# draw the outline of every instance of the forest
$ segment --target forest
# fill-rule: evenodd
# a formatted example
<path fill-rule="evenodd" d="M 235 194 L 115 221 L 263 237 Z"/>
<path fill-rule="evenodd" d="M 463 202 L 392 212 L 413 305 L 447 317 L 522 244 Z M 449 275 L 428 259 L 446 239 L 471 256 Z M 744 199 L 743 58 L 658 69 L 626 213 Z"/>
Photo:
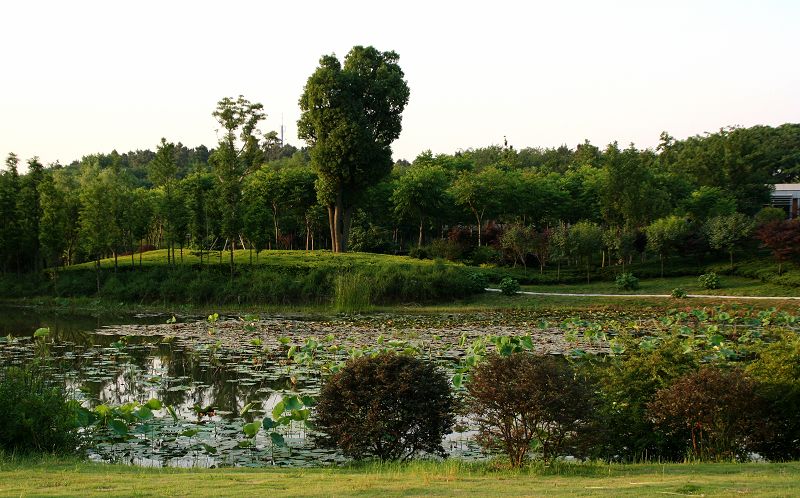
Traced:
<path fill-rule="evenodd" d="M 729 255 L 751 234 L 756 225 L 787 217 L 769 206 L 772 184 L 796 182 L 800 174 L 800 124 L 786 124 L 776 127 L 727 128 L 677 141 L 664 131 L 656 149 L 621 148 L 616 142 L 601 148 L 586 141 L 574 147 L 533 148 L 493 145 L 438 155 L 424 150 L 413 161 L 397 160 L 386 177 L 358 193 L 347 242 L 349 250 L 467 260 L 478 263 L 557 265 L 566 260 L 591 264 L 623 263 L 645 257 Z M 257 259 L 268 249 L 330 249 L 329 221 L 318 191 L 319 177 L 311 165 L 308 149 L 282 143 L 272 131 L 259 139 L 251 170 L 240 176 L 232 187 L 221 180 L 216 163 L 223 148 L 189 147 L 163 139 L 153 150 L 88 155 L 67 165 L 44 165 L 35 157 L 27 160 L 27 173 L 19 174 L 19 157 L 9 153 L 0 181 L 0 268 L 4 272 L 32 272 L 110 257 L 128 257 L 155 248 L 167 248 L 172 265 L 188 250 L 201 256 L 227 249 L 250 249 Z M 226 201 L 225 189 L 234 188 L 235 206 Z"/>

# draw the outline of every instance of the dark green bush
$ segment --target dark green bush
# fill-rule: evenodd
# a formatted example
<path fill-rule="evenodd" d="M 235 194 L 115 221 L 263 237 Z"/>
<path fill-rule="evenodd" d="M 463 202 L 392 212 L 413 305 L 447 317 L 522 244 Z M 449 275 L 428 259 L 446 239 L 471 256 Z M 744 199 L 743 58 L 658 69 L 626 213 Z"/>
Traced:
<path fill-rule="evenodd" d="M 786 331 L 775 341 L 767 344 L 759 351 L 756 359 L 747 367 L 747 371 L 758 383 L 758 392 L 765 404 L 765 416 L 754 442 L 754 450 L 770 460 L 800 460 L 800 396 L 800 337 L 795 331 Z"/>
<path fill-rule="evenodd" d="M 14 367 L 5 367 L 0 370 L 0 435 L 0 448 L 7 452 L 34 453 L 71 453 L 76 451 L 79 443 L 76 416 L 76 402 L 68 400 L 64 389 L 51 380 L 35 365 L 29 365 L 24 368 Z"/>
<path fill-rule="evenodd" d="M 502 254 L 497 250 L 489 246 L 478 246 L 473 248 L 466 258 L 467 263 L 477 266 L 485 264 L 498 264 L 502 258 Z"/>
<path fill-rule="evenodd" d="M 619 290 L 635 290 L 639 288 L 639 279 L 635 277 L 631 272 L 627 272 L 625 273 L 621 273 L 615 280 L 615 284 Z"/>
<path fill-rule="evenodd" d="M 659 458 L 666 460 L 682 460 L 685 456 L 685 447 L 678 437 L 654 430 L 654 425 L 647 412 L 647 405 L 658 390 L 667 386 L 674 380 L 696 369 L 700 363 L 699 352 L 686 351 L 684 342 L 678 334 L 664 336 L 656 340 L 648 340 L 644 348 L 640 338 L 627 334 L 617 336 L 618 346 L 624 349 L 624 353 L 608 357 L 605 361 L 580 363 L 585 377 L 596 379 L 600 401 L 593 414 L 594 428 L 583 441 L 589 448 L 588 455 L 602 460 L 631 462 Z"/>
<path fill-rule="evenodd" d="M 715 272 L 709 272 L 698 277 L 698 281 L 703 289 L 711 290 L 720 288 L 720 280 L 718 276 Z"/>
<path fill-rule="evenodd" d="M 503 295 L 512 296 L 516 295 L 520 288 L 519 282 L 512 278 L 507 277 L 500 281 L 499 286 L 500 291 Z"/>
<path fill-rule="evenodd" d="M 545 461 L 565 454 L 571 439 L 577 437 L 587 425 L 591 408 L 591 389 L 586 383 L 576 382 L 572 368 L 564 359 L 548 356 L 537 356 L 526 353 L 516 353 L 509 356 L 491 355 L 486 362 L 478 366 L 467 386 L 469 410 L 479 425 L 478 443 L 486 449 L 502 451 L 508 456 L 513 466 L 520 467 L 533 447 Z"/>
<path fill-rule="evenodd" d="M 441 258 L 453 261 L 460 261 L 464 259 L 464 250 L 463 245 L 447 239 L 437 239 L 432 241 L 428 248 L 428 252 L 432 258 Z"/>
<path fill-rule="evenodd" d="M 414 247 L 409 250 L 408 256 L 412 258 L 419 259 L 430 259 L 427 247 Z"/>
<path fill-rule="evenodd" d="M 669 435 L 674 435 L 683 439 L 686 452 L 699 459 L 706 460 L 745 459 L 753 448 L 754 434 L 764 415 L 762 401 L 756 393 L 756 384 L 738 369 L 728 371 L 713 367 L 705 367 L 700 370 L 686 374 L 667 387 L 660 389 L 648 405 L 649 415 L 657 428 Z"/>
<path fill-rule="evenodd" d="M 372 357 L 362 357 L 348 361 L 344 368 L 329 378 L 322 388 L 316 408 L 316 425 L 323 434 L 315 438 L 317 444 L 323 447 L 340 449 L 344 455 L 355 459 L 376 458 L 382 460 L 405 460 L 422 453 L 446 456 L 441 439 L 452 431 L 455 403 L 447 376 L 432 364 L 410 356 L 385 353 Z"/>
<path fill-rule="evenodd" d="M 674 288 L 671 292 L 671 297 L 677 299 L 681 299 L 686 298 L 688 293 L 685 289 L 678 287 L 679 288 Z"/>

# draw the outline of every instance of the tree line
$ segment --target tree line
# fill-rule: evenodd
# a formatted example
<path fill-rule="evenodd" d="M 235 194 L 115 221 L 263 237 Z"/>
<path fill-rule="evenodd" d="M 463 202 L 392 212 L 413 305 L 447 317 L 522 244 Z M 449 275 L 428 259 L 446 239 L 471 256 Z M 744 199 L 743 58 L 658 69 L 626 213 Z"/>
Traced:
<path fill-rule="evenodd" d="M 721 251 L 733 258 L 734 249 L 759 223 L 785 217 L 785 213 L 762 209 L 769 204 L 772 184 L 798 181 L 800 177 L 800 125 L 733 127 L 679 141 L 664 132 L 655 150 L 611 143 L 601 149 L 587 141 L 573 147 L 516 149 L 508 144 L 466 149 L 450 154 L 420 153 L 413 161 L 391 160 L 391 144 L 401 133 L 401 114 L 410 96 L 396 53 L 355 46 L 341 63 L 335 56 L 324 56 L 306 84 L 300 102 L 299 135 L 308 146 L 300 148 L 282 143 L 275 132 L 260 132 L 259 125 L 265 116 L 263 106 L 241 97 L 221 99 L 213 113 L 219 125 L 220 139 L 214 148 L 191 148 L 162 139 L 154 150 L 89 155 L 68 165 L 42 165 L 36 157 L 29 160 L 26 174 L 19 175 L 19 157 L 9 153 L 0 180 L 0 269 L 4 272 L 27 272 L 113 257 L 130 257 L 152 248 L 167 249 L 169 264 L 180 264 L 185 249 L 198 253 L 202 265 L 212 255 L 228 251 L 233 269 L 233 249 L 249 249 L 256 260 L 265 249 L 321 249 L 422 254 L 426 252 L 451 259 L 505 258 L 509 264 L 585 264 L 628 263 L 648 252 L 663 260 L 676 253 Z"/>
<path fill-rule="evenodd" d="M 800 125 L 788 124 L 777 127 L 732 128 L 679 141 L 664 134 L 657 150 L 618 147 L 614 142 L 602 150 L 586 141 L 578 146 L 541 149 L 492 146 L 436 155 L 426 150 L 412 161 L 397 161 L 384 179 L 364 189 L 351 215 L 350 247 L 356 250 L 400 253 L 438 241 L 452 241 L 465 236 L 473 247 L 490 245 L 504 250 L 522 265 L 531 258 L 543 264 L 562 261 L 570 251 L 576 259 L 610 258 L 624 263 L 648 248 L 663 258 L 704 243 L 727 253 L 753 228 L 754 217 L 770 202 L 770 183 L 796 181 L 800 162 Z M 209 257 L 210 252 L 236 248 L 251 249 L 256 259 L 264 249 L 330 249 L 333 244 L 326 204 L 319 199 L 320 176 L 313 167 L 309 151 L 267 140 L 238 149 L 227 136 L 227 149 L 186 148 L 163 139 L 154 150 L 92 155 L 67 166 L 44 166 L 35 158 L 29 160 L 27 174 L 18 174 L 18 157 L 9 153 L 0 181 L 1 254 L 3 271 L 26 271 L 69 265 L 108 256 L 131 256 L 144 249 L 167 248 L 171 264 L 176 264 L 185 248 Z M 220 166 L 226 156 L 249 154 L 250 171 Z"/>

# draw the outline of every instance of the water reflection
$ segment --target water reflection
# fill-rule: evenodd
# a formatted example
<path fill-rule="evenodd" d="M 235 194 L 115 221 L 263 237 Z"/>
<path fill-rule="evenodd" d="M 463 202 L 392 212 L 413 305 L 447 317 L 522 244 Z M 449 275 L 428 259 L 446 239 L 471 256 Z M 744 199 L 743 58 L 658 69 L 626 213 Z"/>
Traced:
<path fill-rule="evenodd" d="M 297 365 L 287 366 L 285 351 L 269 351 L 253 344 L 240 344 L 234 349 L 217 344 L 197 345 L 178 338 L 107 335 L 94 330 L 109 323 L 92 317 L 87 321 L 64 316 L 55 320 L 6 320 L 2 331 L 25 330 L 14 338 L 0 342 L 0 365 L 21 365 L 47 355 L 49 365 L 72 393 L 88 407 L 104 404 L 116 406 L 131 402 L 144 403 L 153 398 L 175 409 L 179 420 L 174 420 L 162 409 L 156 418 L 136 428 L 135 437 L 125 440 L 116 438 L 109 432 L 94 442 L 89 456 L 94 460 L 119 462 L 147 466 L 194 466 L 211 467 L 223 465 L 251 466 L 266 465 L 306 466 L 342 462 L 342 458 L 332 451 L 315 448 L 302 423 L 295 423 L 282 431 L 289 447 L 274 447 L 264 430 L 254 438 L 252 446 L 239 446 L 245 439 L 242 430 L 243 423 L 259 420 L 275 408 L 284 393 L 317 394 L 320 387 L 319 373 Z M 470 439 L 462 434 L 447 437 L 446 445 L 452 454 L 469 458 L 481 455 Z M 45 338 L 32 339 L 32 333 L 38 326 L 48 326 L 52 332 Z M 243 418 L 239 415 L 248 403 L 255 403 Z M 199 412 L 210 411 L 211 416 Z"/>

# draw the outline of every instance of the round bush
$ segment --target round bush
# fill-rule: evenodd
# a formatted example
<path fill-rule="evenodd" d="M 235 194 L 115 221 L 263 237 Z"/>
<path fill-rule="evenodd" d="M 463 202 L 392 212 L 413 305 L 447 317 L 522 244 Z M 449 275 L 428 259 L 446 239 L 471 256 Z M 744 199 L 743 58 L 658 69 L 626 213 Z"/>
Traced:
<path fill-rule="evenodd" d="M 577 435 L 588 420 L 591 410 L 591 395 L 588 385 L 576 381 L 571 367 L 564 359 L 547 356 L 538 356 L 526 353 L 516 353 L 509 356 L 494 355 L 478 367 L 467 385 L 469 395 L 468 406 L 479 426 L 478 442 L 486 449 L 503 451 L 509 458 L 513 466 L 518 467 L 523 464 L 530 449 L 535 445 L 544 460 L 563 454 L 568 445 L 570 437 Z"/>
<path fill-rule="evenodd" d="M 615 283 L 618 289 L 623 290 L 635 290 L 639 289 L 639 279 L 631 273 L 627 272 L 619 275 L 615 278 Z"/>
<path fill-rule="evenodd" d="M 520 288 L 519 282 L 510 277 L 504 277 L 500 282 L 499 287 L 503 295 L 512 296 L 516 295 Z"/>
<path fill-rule="evenodd" d="M 413 357 L 388 353 L 384 353 L 373 357 L 362 357 L 348 361 L 344 368 L 329 378 L 322 388 L 316 408 L 316 426 L 323 434 L 314 438 L 321 447 L 338 448 L 346 456 L 356 459 L 374 457 L 382 461 L 406 459 L 422 452 L 444 456 L 443 437 L 451 432 L 455 419 L 453 411 L 455 403 L 447 376 L 433 365 Z"/>
<path fill-rule="evenodd" d="M 685 289 L 678 287 L 680 288 L 676 288 L 671 291 L 671 297 L 678 299 L 682 299 L 687 297 L 687 292 Z"/>
<path fill-rule="evenodd" d="M 687 451 L 697 458 L 715 460 L 746 457 L 752 444 L 752 436 L 761 420 L 763 412 L 760 399 L 756 393 L 756 384 L 738 370 L 725 371 L 715 367 L 707 367 L 682 377 L 669 386 L 658 391 L 648 407 L 653 423 L 668 434 L 680 434 L 685 436 Z"/>
<path fill-rule="evenodd" d="M 0 404 L 3 408 L 0 412 L 0 448 L 8 452 L 33 453 L 72 453 L 78 448 L 78 438 L 76 418 L 76 403 L 67 399 L 64 389 L 52 382 L 33 365 L 25 368 L 7 367 L 0 370 Z"/>
<path fill-rule="evenodd" d="M 708 290 L 720 288 L 720 281 L 718 276 L 715 272 L 712 272 L 698 276 L 698 280 L 702 288 Z"/>

